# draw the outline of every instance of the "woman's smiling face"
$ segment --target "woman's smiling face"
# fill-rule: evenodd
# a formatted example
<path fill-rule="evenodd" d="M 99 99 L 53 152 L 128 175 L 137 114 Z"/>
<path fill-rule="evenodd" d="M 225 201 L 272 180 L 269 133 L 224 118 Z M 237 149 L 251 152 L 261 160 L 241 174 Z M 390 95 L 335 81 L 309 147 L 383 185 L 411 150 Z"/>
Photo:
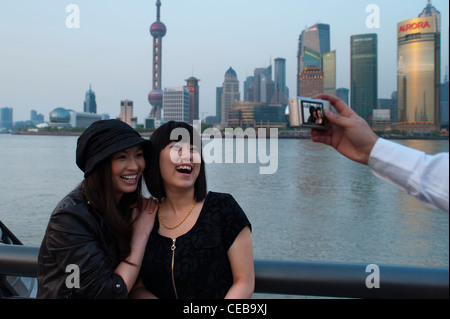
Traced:
<path fill-rule="evenodd" d="M 201 160 L 199 151 L 198 151 L 197 147 L 187 143 L 177 142 L 171 142 L 160 152 L 160 164 L 161 176 L 166 189 L 170 186 L 180 188 L 193 188 L 200 171 Z"/>
<path fill-rule="evenodd" d="M 134 192 L 137 188 L 139 180 L 145 168 L 145 161 L 143 149 L 141 145 L 136 146 L 114 154 L 111 159 L 112 179 L 112 183 L 116 196 L 116 202 L 119 202 L 123 194 Z"/>

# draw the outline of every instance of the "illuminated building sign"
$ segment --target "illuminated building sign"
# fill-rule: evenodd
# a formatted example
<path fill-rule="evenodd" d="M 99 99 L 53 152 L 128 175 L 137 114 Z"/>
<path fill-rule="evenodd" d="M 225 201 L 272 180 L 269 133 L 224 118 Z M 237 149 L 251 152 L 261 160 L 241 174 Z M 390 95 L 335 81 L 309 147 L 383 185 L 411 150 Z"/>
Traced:
<path fill-rule="evenodd" d="M 398 23 L 398 37 L 402 37 L 408 34 L 419 33 L 431 33 L 436 32 L 435 28 L 434 17 L 423 17 L 419 18 L 415 18 Z"/>
<path fill-rule="evenodd" d="M 408 31 L 409 30 L 423 29 L 427 28 L 431 28 L 430 24 L 427 20 L 426 22 L 420 22 L 416 23 L 408 24 L 401 26 L 400 25 L 399 33 Z"/>

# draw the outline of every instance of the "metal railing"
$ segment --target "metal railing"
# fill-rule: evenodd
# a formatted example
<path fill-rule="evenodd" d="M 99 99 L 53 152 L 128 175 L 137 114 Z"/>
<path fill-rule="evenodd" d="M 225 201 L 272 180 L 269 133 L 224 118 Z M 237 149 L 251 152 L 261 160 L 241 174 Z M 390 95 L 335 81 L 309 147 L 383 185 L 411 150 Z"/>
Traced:
<path fill-rule="evenodd" d="M 350 263 L 311 262 L 255 260 L 256 288 L 255 293 L 291 295 L 338 297 L 355 298 L 449 298 L 449 269 L 445 268 L 381 265 L 371 265 Z M 36 277 L 37 269 L 37 259 L 39 248 L 13 245 L 0 245 L 0 277 L 6 275 L 13 276 Z M 380 284 L 375 286 L 375 282 Z"/>

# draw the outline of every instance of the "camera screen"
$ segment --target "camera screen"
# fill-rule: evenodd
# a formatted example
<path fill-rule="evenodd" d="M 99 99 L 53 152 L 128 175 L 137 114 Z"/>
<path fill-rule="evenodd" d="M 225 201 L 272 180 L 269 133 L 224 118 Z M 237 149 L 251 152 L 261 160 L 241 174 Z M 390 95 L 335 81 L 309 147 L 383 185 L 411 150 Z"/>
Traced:
<path fill-rule="evenodd" d="M 303 124 L 314 125 L 323 125 L 325 124 L 324 117 L 324 113 L 323 104 L 318 102 L 304 101 L 302 101 L 303 119 Z"/>

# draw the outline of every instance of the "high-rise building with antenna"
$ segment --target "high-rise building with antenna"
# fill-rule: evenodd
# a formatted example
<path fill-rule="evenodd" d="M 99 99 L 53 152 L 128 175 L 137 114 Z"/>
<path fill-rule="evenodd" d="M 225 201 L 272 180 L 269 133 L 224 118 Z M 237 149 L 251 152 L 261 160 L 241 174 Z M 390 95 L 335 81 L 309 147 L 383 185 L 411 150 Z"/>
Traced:
<path fill-rule="evenodd" d="M 322 62 L 322 55 L 325 53 L 330 51 L 330 25 L 321 23 L 319 23 L 305 29 L 300 35 L 299 40 L 297 59 L 297 95 L 307 97 L 315 97 L 315 95 L 324 91 L 324 86 Z"/>
<path fill-rule="evenodd" d="M 185 80 L 187 82 L 185 88 L 187 88 L 189 92 L 189 121 L 188 123 L 192 124 L 194 120 L 199 120 L 199 87 L 198 82 L 201 81 L 193 76 Z"/>
<path fill-rule="evenodd" d="M 161 118 L 161 113 L 163 97 L 163 92 L 161 88 L 162 72 L 161 68 L 162 60 L 162 39 L 166 34 L 166 26 L 160 20 L 160 14 L 161 0 L 156 0 L 157 14 L 157 21 L 152 24 L 150 28 L 150 33 L 153 38 L 153 62 L 152 85 L 152 90 L 148 96 L 148 100 L 152 107 L 150 117 L 160 120 Z"/>
<path fill-rule="evenodd" d="M 222 87 L 221 111 L 221 124 L 227 126 L 228 124 L 228 115 L 233 103 L 240 101 L 239 83 L 236 72 L 230 67 L 225 74 L 225 78 Z"/>
<path fill-rule="evenodd" d="M 87 91 L 85 95 L 84 108 L 84 112 L 87 113 L 91 113 L 96 114 L 97 112 L 97 108 L 96 99 L 94 91 L 93 92 L 90 84 L 89 91 Z"/>
<path fill-rule="evenodd" d="M 440 29 L 440 12 L 432 6 L 431 1 L 427 1 L 427 5 L 418 16 L 420 17 L 399 22 L 397 26 L 397 81 L 398 103 L 398 120 L 396 129 L 409 132 L 428 132 L 440 129 L 440 70 L 441 66 Z"/>
<path fill-rule="evenodd" d="M 431 0 L 427 0 L 427 2 L 426 6 L 419 15 L 418 17 L 427 17 L 434 16 L 435 18 L 435 20 L 436 32 L 440 33 L 441 25 L 441 15 L 439 10 L 438 10 L 432 5 Z"/>

